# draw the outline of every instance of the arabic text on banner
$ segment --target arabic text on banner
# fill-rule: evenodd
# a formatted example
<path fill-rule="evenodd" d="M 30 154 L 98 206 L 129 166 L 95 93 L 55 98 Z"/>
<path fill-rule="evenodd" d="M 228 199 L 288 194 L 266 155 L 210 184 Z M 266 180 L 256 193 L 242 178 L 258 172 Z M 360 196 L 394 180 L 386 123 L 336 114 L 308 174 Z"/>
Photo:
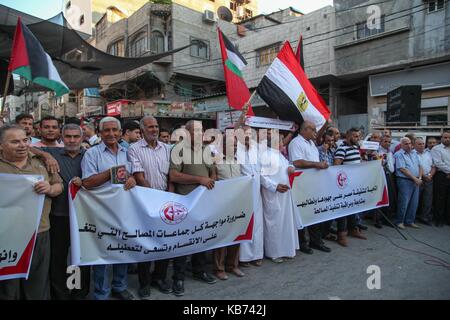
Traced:
<path fill-rule="evenodd" d="M 381 165 L 381 161 L 371 161 L 359 164 L 332 166 L 325 170 L 309 169 L 297 172 L 291 175 L 293 199 L 294 205 L 297 209 L 298 221 L 303 227 L 349 215 L 389 205 L 388 194 L 385 175 Z"/>
<path fill-rule="evenodd" d="M 126 192 L 122 186 L 111 186 L 89 191 L 70 186 L 70 208 L 72 265 L 89 265 L 139 262 L 157 260 L 187 255 L 233 244 L 252 239 L 253 214 L 252 201 L 252 177 L 241 177 L 217 182 L 211 191 L 201 186 L 185 196 L 153 189 L 136 187 Z"/>
<path fill-rule="evenodd" d="M 35 183 L 44 178 L 42 176 L 32 175 L 0 174 L 0 280 L 4 280 L 18 278 L 28 278 L 29 270 L 32 258 L 34 246 L 43 208 L 45 196 L 37 194 L 34 190 Z"/>

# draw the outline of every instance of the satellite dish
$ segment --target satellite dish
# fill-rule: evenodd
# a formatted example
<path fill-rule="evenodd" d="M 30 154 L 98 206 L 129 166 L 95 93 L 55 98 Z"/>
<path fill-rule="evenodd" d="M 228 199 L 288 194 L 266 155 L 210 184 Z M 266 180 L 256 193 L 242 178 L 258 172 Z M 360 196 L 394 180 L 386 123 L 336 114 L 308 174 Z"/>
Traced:
<path fill-rule="evenodd" d="M 233 15 L 231 11 L 226 7 L 224 6 L 220 6 L 217 11 L 217 14 L 220 19 L 225 21 L 230 22 L 233 20 Z"/>

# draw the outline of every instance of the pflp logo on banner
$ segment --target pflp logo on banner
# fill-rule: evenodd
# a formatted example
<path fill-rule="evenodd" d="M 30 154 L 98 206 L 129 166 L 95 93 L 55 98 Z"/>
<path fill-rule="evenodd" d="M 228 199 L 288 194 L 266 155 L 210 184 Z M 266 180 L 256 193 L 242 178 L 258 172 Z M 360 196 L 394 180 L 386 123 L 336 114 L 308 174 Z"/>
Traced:
<path fill-rule="evenodd" d="M 341 189 L 345 189 L 348 184 L 348 177 L 344 170 L 343 172 L 342 170 L 337 173 L 337 177 L 336 182 L 337 180 L 337 186 Z"/>
<path fill-rule="evenodd" d="M 163 221 L 167 224 L 171 225 L 175 225 L 180 223 L 186 218 L 188 214 L 188 210 L 185 206 L 181 204 L 176 202 L 171 201 L 166 203 L 161 207 L 160 212 L 160 216 Z"/>

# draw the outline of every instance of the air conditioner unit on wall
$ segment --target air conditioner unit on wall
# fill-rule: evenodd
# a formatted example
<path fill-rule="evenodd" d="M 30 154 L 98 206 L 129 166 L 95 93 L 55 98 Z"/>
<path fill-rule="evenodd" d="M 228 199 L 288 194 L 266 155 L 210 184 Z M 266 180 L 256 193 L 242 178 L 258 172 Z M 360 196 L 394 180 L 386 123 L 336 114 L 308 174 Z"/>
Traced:
<path fill-rule="evenodd" d="M 205 10 L 203 16 L 203 20 L 204 22 L 213 23 L 215 22 L 215 14 L 214 12 L 209 10 Z"/>

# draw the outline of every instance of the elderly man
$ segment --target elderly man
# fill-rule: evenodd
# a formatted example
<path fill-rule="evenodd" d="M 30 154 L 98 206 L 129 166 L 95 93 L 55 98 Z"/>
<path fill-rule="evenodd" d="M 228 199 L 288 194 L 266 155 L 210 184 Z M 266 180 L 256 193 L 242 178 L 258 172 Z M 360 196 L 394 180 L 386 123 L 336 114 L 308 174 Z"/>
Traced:
<path fill-rule="evenodd" d="M 60 137 L 60 129 L 58 120 L 52 116 L 47 116 L 42 119 L 40 123 L 41 141 L 31 144 L 32 147 L 62 147 L 64 146 L 57 141 Z"/>
<path fill-rule="evenodd" d="M 329 168 L 329 166 L 326 161 L 320 161 L 319 152 L 314 142 L 316 138 L 316 129 L 315 124 L 309 121 L 304 121 L 300 128 L 300 134 L 292 140 L 289 146 L 289 159 L 296 168 L 306 169 L 313 168 L 321 170 Z M 325 245 L 322 239 L 322 224 L 316 224 L 300 230 L 300 251 L 309 254 L 313 254 L 312 248 L 325 252 L 329 252 L 332 250 Z M 308 231 L 310 238 L 308 243 L 306 236 L 306 230 Z"/>
<path fill-rule="evenodd" d="M 398 228 L 403 229 L 407 226 L 414 228 L 420 228 L 414 223 L 419 200 L 419 193 L 420 187 L 423 183 L 422 178 L 423 170 L 417 153 L 413 151 L 411 140 L 405 137 L 400 140 L 401 149 L 395 153 L 397 185 L 398 189 L 398 200 L 397 215 L 395 221 Z"/>
<path fill-rule="evenodd" d="M 420 188 L 419 201 L 419 205 L 417 213 L 417 220 L 422 223 L 430 226 L 432 221 L 432 213 L 433 191 L 433 178 L 436 172 L 436 169 L 433 163 L 431 152 L 427 149 L 425 149 L 425 143 L 422 138 L 418 137 L 415 141 L 414 146 L 415 151 L 420 159 L 423 170 L 423 182 Z"/>
<path fill-rule="evenodd" d="M 433 162 L 437 170 L 434 180 L 434 185 L 435 217 L 437 226 L 441 226 L 445 223 L 450 225 L 450 130 L 443 133 L 440 144 L 434 147 L 431 151 Z"/>
<path fill-rule="evenodd" d="M 393 155 L 391 151 L 391 144 L 392 138 L 389 136 L 383 136 L 378 150 L 378 154 L 382 159 L 382 165 L 385 173 L 390 203 L 389 207 L 384 207 L 379 209 L 384 213 L 391 218 L 393 218 L 396 212 L 397 195 L 394 178 L 395 168 L 395 160 Z M 381 216 L 377 210 L 376 217 L 376 228 L 381 226 L 380 222 L 382 221 L 388 223 L 385 219 L 381 219 Z"/>
<path fill-rule="evenodd" d="M 102 140 L 100 144 L 86 151 L 81 163 L 82 171 L 83 186 L 87 189 L 92 189 L 109 185 L 111 180 L 111 168 L 116 166 L 125 165 L 128 171 L 131 171 L 127 156 L 127 150 L 118 143 L 121 133 L 121 126 L 120 121 L 112 117 L 104 117 L 99 124 L 99 129 Z M 134 296 L 127 290 L 127 264 L 113 264 L 113 277 L 112 286 L 113 296 L 123 300 L 133 300 Z M 93 265 L 94 283 L 94 298 L 97 300 L 103 300 L 107 299 L 111 292 L 111 286 L 107 271 L 107 265 Z M 132 188 L 137 184 L 134 177 L 130 176 L 126 181 L 124 187 L 126 191 Z"/>
<path fill-rule="evenodd" d="M 140 125 L 144 138 L 130 146 L 128 153 L 129 159 L 132 165 L 132 172 L 138 185 L 144 187 L 165 191 L 174 192 L 174 187 L 169 178 L 169 170 L 171 146 L 158 141 L 159 127 L 157 120 L 153 117 L 149 116 L 145 116 L 140 120 Z M 150 273 L 151 262 L 138 263 L 138 274 L 140 287 L 138 292 L 141 298 L 149 298 L 151 293 L 150 285 L 156 286 L 161 292 L 166 294 L 172 292 L 170 285 L 166 281 L 169 259 L 155 261 L 155 266 L 153 274 Z"/>
<path fill-rule="evenodd" d="M 32 143 L 36 143 L 40 141 L 39 139 L 32 137 L 33 131 L 33 123 L 34 119 L 32 115 L 23 113 L 16 116 L 15 121 L 19 126 L 23 128 L 26 133 L 27 136 L 31 142 Z"/>
<path fill-rule="evenodd" d="M 359 129 L 355 128 L 350 128 L 346 133 L 346 140 L 342 144 L 336 151 L 335 154 L 334 165 L 338 165 L 353 164 L 361 163 L 361 155 L 358 147 L 360 139 L 360 134 Z M 356 238 L 365 240 L 368 238 L 362 234 L 360 230 L 357 219 L 356 214 L 354 214 L 346 217 L 340 218 L 345 220 L 347 230 L 349 235 Z M 347 242 L 346 233 L 348 233 L 344 231 L 338 233 L 338 243 L 343 246 L 348 246 Z M 339 218 L 337 223 L 345 223 L 339 221 Z"/>
<path fill-rule="evenodd" d="M 169 174 L 170 179 L 175 185 L 175 193 L 183 195 L 187 195 L 196 188 L 201 185 L 209 189 L 214 188 L 214 182 L 216 179 L 215 169 L 213 164 L 207 164 L 203 156 L 204 153 L 202 127 L 202 122 L 191 120 L 186 123 L 186 129 L 189 133 L 188 137 L 181 142 L 187 146 L 180 151 L 175 146 L 172 150 Z M 206 257 L 205 252 L 200 252 L 192 255 L 191 261 L 192 263 L 192 270 L 194 279 L 211 284 L 215 283 L 216 279 L 206 272 Z M 184 275 L 186 267 L 186 256 L 174 258 L 173 291 L 176 296 L 180 296 L 184 295 Z M 183 160 L 180 162 L 174 160 L 179 157 Z M 189 152 L 189 155 L 179 154 L 184 152 Z M 186 157 L 189 161 L 185 161 Z"/>
<path fill-rule="evenodd" d="M 52 201 L 52 207 L 50 215 L 50 220 L 52 227 L 50 231 L 51 254 L 50 269 L 51 297 L 55 300 L 64 300 L 84 298 L 88 295 L 90 282 L 90 267 L 81 267 L 82 285 L 81 290 L 75 289 L 70 292 L 67 287 L 67 260 L 69 252 L 70 242 L 69 208 L 68 197 L 68 185 L 72 179 L 76 185 L 81 186 L 81 161 L 85 151 L 81 149 L 82 133 L 82 129 L 77 124 L 66 124 L 62 130 L 64 148 L 53 147 L 51 148 L 42 148 L 42 150 L 49 153 L 55 158 L 59 165 L 60 171 L 60 175 L 63 181 L 64 191 Z"/>
<path fill-rule="evenodd" d="M 218 248 L 213 250 L 214 265 L 213 267 L 215 276 L 221 280 L 227 280 L 228 276 L 226 272 L 230 272 L 239 277 L 245 276 L 244 274 L 239 268 L 239 249 L 240 245 L 237 244 L 226 247 Z M 234 139 L 233 152 L 226 147 L 226 136 L 224 134 L 224 157 L 223 162 L 215 164 L 216 170 L 217 180 L 225 180 L 241 176 L 241 165 L 235 161 L 237 144 L 237 139 Z"/>
<path fill-rule="evenodd" d="M 83 126 L 82 127 L 84 135 L 84 136 L 91 147 L 92 146 L 99 144 L 100 144 L 101 140 L 102 139 L 98 137 L 95 130 L 95 126 L 93 123 L 89 122 L 85 122 Z"/>
<path fill-rule="evenodd" d="M 267 139 L 261 142 L 266 143 L 268 148 L 262 152 L 261 157 L 262 168 L 261 175 L 262 193 L 264 212 L 264 248 L 266 257 L 270 258 L 274 263 L 280 263 L 287 259 L 291 259 L 296 256 L 296 251 L 299 247 L 298 232 L 295 220 L 295 210 L 289 185 L 289 175 L 295 171 L 294 167 L 290 165 L 288 161 L 280 152 L 278 146 L 278 137 L 272 138 L 272 130 L 267 130 Z"/>
<path fill-rule="evenodd" d="M 261 266 L 264 256 L 263 209 L 261 191 L 261 165 L 258 153 L 258 145 L 256 137 L 252 137 L 252 133 L 256 133 L 248 126 L 243 126 L 240 132 L 244 133 L 243 137 L 238 137 L 237 152 L 237 157 L 238 161 L 241 165 L 241 174 L 244 175 L 253 177 L 252 191 L 253 197 L 253 216 L 254 220 L 253 229 L 252 242 L 245 242 L 240 245 L 239 259 L 241 267 L 249 267 L 251 264 L 258 267 Z M 240 123 L 236 123 L 235 128 L 239 127 Z"/>
<path fill-rule="evenodd" d="M 44 204 L 35 245 L 28 279 L 16 279 L 0 281 L 0 300 L 24 299 L 31 300 L 44 300 L 48 298 L 49 275 L 50 259 L 50 225 L 49 216 L 51 208 L 51 198 L 58 196 L 63 190 L 62 180 L 58 174 L 52 174 L 48 172 L 42 162 L 37 157 L 29 152 L 29 140 L 25 132 L 21 127 L 14 125 L 6 125 L 0 128 L 0 173 L 28 175 L 38 175 L 43 176 L 44 180 L 37 182 L 33 188 L 36 193 L 45 195 Z"/>

